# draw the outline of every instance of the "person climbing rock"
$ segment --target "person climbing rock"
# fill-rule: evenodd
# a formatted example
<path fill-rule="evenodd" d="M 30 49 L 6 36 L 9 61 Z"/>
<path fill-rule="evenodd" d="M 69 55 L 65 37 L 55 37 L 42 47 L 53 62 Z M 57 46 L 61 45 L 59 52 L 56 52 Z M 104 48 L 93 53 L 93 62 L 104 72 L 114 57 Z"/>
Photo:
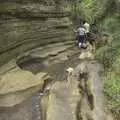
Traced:
<path fill-rule="evenodd" d="M 88 42 L 91 46 L 92 47 L 92 51 L 95 52 L 96 44 L 96 42 L 95 44 L 97 30 L 95 24 L 91 24 L 91 26 L 88 22 L 84 21 L 84 23 L 83 21 L 84 27 L 86 31 L 85 33 L 86 33 L 85 39 L 87 40 L 85 41 L 89 41 Z"/>
<path fill-rule="evenodd" d="M 78 38 L 77 36 L 78 40 L 78 47 L 80 48 L 84 48 L 85 44 L 84 46 L 85 40 L 85 35 L 86 31 L 83 25 L 79 25 L 81 26 L 77 29 L 78 30 L 74 32 L 78 32 Z"/>
<path fill-rule="evenodd" d="M 86 36 L 88 39 L 90 35 L 90 24 L 85 21 L 84 20 L 83 25 L 84 27 L 86 31 L 85 30 Z"/>

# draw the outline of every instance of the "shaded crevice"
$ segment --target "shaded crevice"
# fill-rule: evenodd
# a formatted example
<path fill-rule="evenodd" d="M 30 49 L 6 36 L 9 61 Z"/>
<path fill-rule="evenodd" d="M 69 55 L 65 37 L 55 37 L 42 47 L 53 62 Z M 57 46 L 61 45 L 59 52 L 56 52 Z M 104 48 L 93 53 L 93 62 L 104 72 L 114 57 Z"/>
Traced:
<path fill-rule="evenodd" d="M 79 120 L 85 120 L 83 119 L 89 120 L 93 120 L 91 113 L 92 110 L 93 112 L 94 108 L 94 97 L 91 91 L 91 88 L 89 88 L 88 79 L 89 81 L 89 74 L 86 72 L 82 72 L 84 73 L 79 73 L 79 80 L 80 82 L 78 86 L 79 86 L 80 92 L 80 93 L 82 96 L 81 100 L 79 101 L 78 102 L 76 110 L 76 119 Z M 87 104 L 87 106 L 89 106 L 90 109 L 89 110 L 85 110 L 85 111 L 89 111 L 89 113 L 86 112 L 86 115 L 84 112 L 84 115 L 82 109 L 86 109 L 84 108 L 81 107 L 83 106 L 82 103 L 83 105 L 82 101 L 84 100 L 88 102 L 83 104 Z M 87 109 L 89 108 L 85 108 Z"/>
<path fill-rule="evenodd" d="M 91 90 L 90 86 L 91 88 L 89 81 L 88 83 L 89 77 L 89 76 L 87 72 L 85 72 L 81 74 L 80 72 L 80 76 L 79 76 L 81 81 L 82 79 L 84 82 L 84 86 L 82 85 L 79 87 L 83 89 L 81 90 L 84 92 L 82 92 L 84 96 L 86 93 L 88 101 L 88 102 L 91 109 L 92 111 L 94 108 L 94 97 L 91 91 Z"/>
<path fill-rule="evenodd" d="M 79 100 L 77 104 L 76 111 L 76 120 L 83 120 L 81 112 L 81 100 Z"/>
<path fill-rule="evenodd" d="M 42 64 L 43 60 L 42 58 L 38 58 L 36 57 L 34 58 L 29 55 L 27 56 L 22 57 L 18 60 L 16 61 L 18 62 L 16 62 L 18 66 L 22 69 L 24 69 L 24 66 L 29 65 L 34 63 L 38 64 Z"/>

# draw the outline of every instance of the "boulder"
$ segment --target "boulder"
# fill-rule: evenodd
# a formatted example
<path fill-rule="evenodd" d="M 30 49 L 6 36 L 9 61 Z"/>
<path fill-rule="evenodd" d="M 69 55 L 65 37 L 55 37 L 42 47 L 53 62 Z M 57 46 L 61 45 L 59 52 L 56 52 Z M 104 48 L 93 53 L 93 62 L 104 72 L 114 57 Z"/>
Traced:
<path fill-rule="evenodd" d="M 27 99 L 33 95 L 33 94 L 37 92 L 41 89 L 42 89 L 45 82 L 45 81 L 50 79 L 50 75 L 49 77 L 46 73 L 38 73 L 37 75 L 33 75 L 32 73 L 27 71 L 23 71 L 19 69 L 15 68 L 17 69 L 14 69 L 10 71 L 5 74 L 1 75 L 0 80 L 0 107 L 11 107 L 21 103 L 23 101 Z"/>

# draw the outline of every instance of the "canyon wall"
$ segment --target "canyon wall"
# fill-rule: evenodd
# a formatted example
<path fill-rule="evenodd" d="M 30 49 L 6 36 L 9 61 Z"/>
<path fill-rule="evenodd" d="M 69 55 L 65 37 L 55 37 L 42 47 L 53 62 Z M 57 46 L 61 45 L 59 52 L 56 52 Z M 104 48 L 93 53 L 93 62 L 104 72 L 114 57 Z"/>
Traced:
<path fill-rule="evenodd" d="M 70 10 L 65 6 L 65 2 L 61 1 L 51 0 L 45 1 L 47 0 L 34 0 L 36 1 L 30 0 L 7 0 L 5 1 L 1 1 L 0 4 L 0 66 L 19 55 L 20 55 L 27 51 L 32 49 L 50 44 L 69 41 L 69 42 L 73 40 L 72 35 L 73 37 L 73 32 L 72 32 L 70 27 L 72 23 L 69 19 L 70 14 Z"/>
<path fill-rule="evenodd" d="M 52 0 L 5 0 L 1 0 L 0 3 L 0 99 L 1 103 L 0 108 L 0 120 L 40 120 L 41 118 L 40 107 L 40 103 L 41 95 L 47 82 L 45 81 L 51 79 L 47 73 L 39 71 L 38 75 L 21 69 L 19 67 L 23 68 L 25 64 L 29 63 L 30 67 L 32 68 L 36 67 L 42 70 L 43 68 L 41 67 L 45 61 L 40 58 L 48 58 L 47 64 L 49 60 L 50 66 L 52 61 L 56 61 L 65 60 L 68 55 L 65 51 L 69 49 L 71 55 L 73 44 L 73 33 L 71 27 L 72 23 L 69 19 L 70 15 L 70 9 L 66 5 L 66 1 Z M 31 61 L 31 57 L 35 57 L 35 61 L 32 59 Z M 38 59 L 40 63 L 36 63 Z M 52 56 L 50 59 L 48 56 Z M 32 60 L 34 63 L 30 63 Z M 73 52 L 76 53 L 76 51 Z M 51 58 L 54 57 L 56 58 Z M 29 61 L 30 58 L 30 62 Z"/>

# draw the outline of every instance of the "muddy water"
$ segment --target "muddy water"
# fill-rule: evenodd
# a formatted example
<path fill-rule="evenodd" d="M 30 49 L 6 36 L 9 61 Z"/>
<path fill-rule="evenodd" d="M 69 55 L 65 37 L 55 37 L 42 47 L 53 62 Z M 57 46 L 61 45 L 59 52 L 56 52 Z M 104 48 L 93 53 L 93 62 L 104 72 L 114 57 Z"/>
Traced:
<path fill-rule="evenodd" d="M 79 63 L 80 65 L 81 61 L 78 57 L 80 53 L 79 51 L 76 55 L 71 56 L 68 60 L 62 61 L 58 63 L 53 64 L 49 63 L 50 64 L 46 65 L 42 62 L 45 61 L 38 58 L 30 59 L 29 60 L 25 62 L 20 65 L 19 65 L 22 69 L 30 71 L 35 74 L 39 73 L 40 72 L 46 72 L 53 77 L 54 80 L 64 80 L 66 79 L 66 75 L 64 74 L 66 74 L 66 70 L 68 67 L 72 67 L 75 68 Z"/>

